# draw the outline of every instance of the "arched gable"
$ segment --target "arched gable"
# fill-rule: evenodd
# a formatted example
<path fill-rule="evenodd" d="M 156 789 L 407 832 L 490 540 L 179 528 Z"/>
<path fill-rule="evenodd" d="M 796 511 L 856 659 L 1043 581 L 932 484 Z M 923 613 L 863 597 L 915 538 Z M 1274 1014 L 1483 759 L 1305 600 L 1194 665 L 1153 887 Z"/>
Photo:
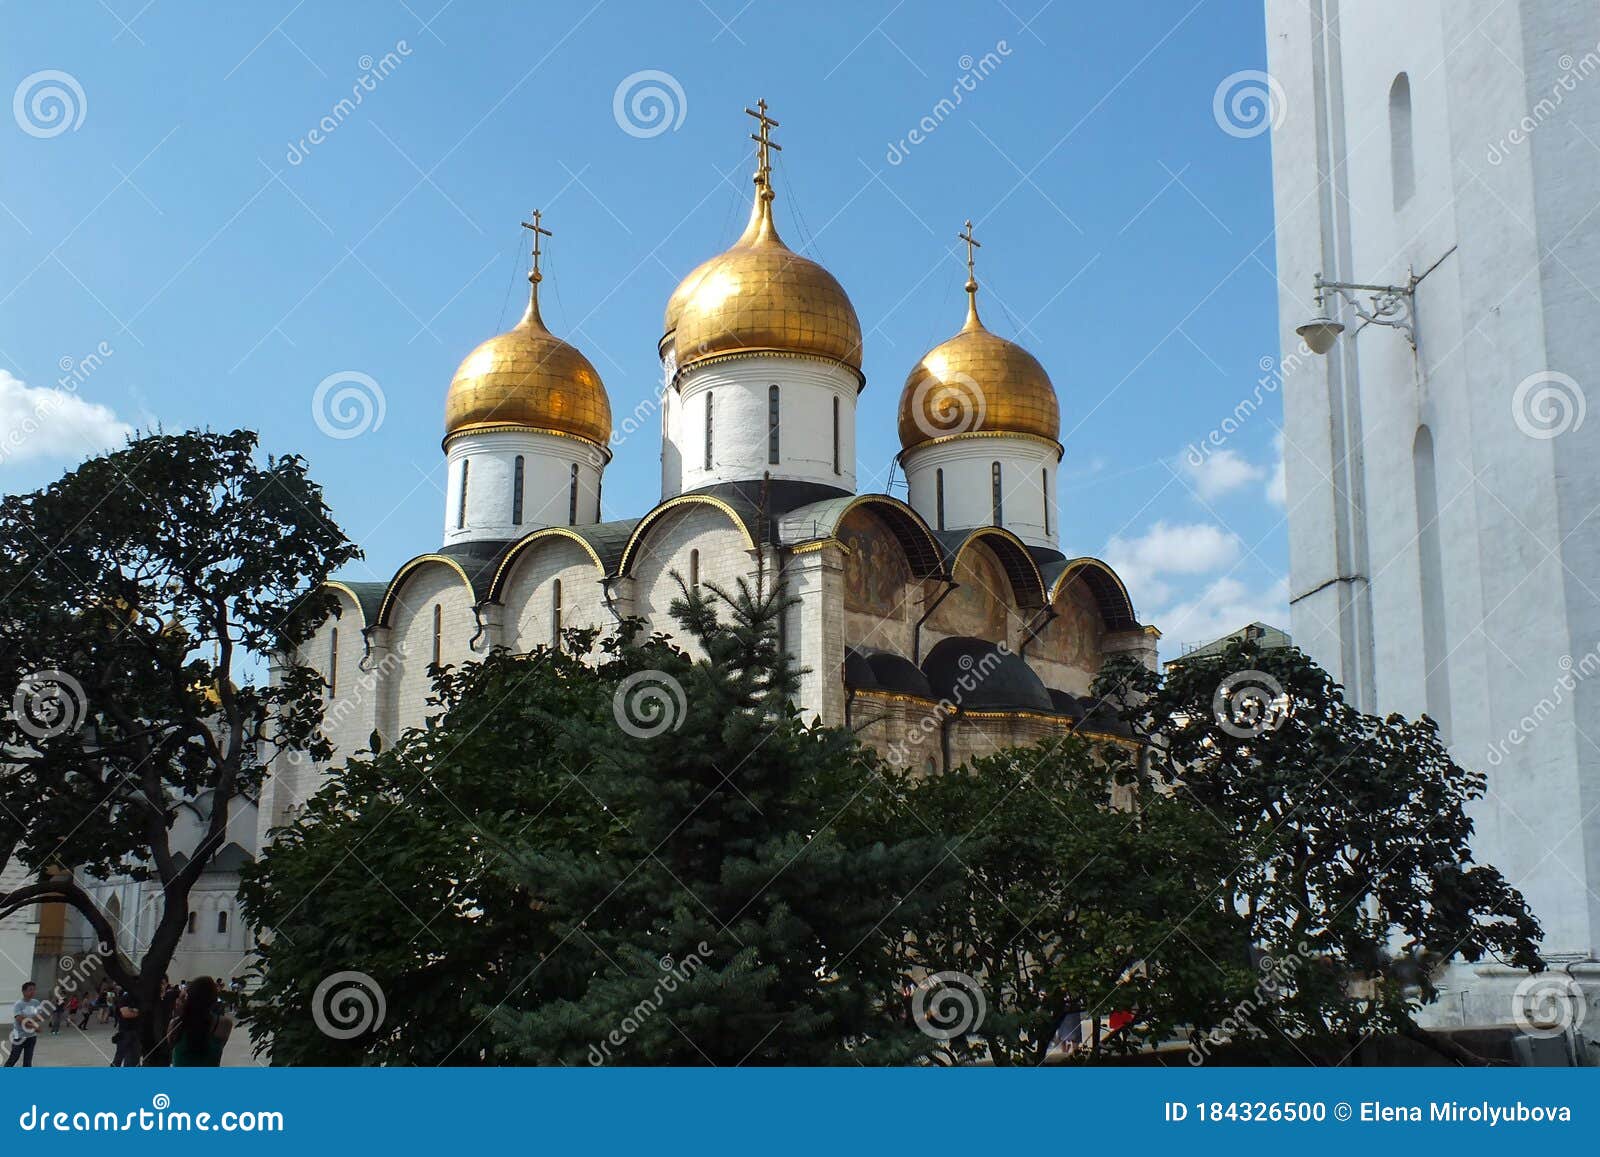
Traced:
<path fill-rule="evenodd" d="M 979 544 L 986 546 L 996 555 L 1010 583 L 1016 606 L 1023 610 L 1036 610 L 1044 605 L 1046 600 L 1045 582 L 1038 566 L 1025 543 L 1012 532 L 998 527 L 988 526 L 944 536 L 949 553 L 949 571 L 953 576 L 964 552 Z"/>
<path fill-rule="evenodd" d="M 853 512 L 868 512 L 883 522 L 897 540 L 910 566 L 912 574 L 919 578 L 942 576 L 946 570 L 943 549 L 930 527 L 911 506 L 889 495 L 867 494 L 830 499 L 800 507 L 784 515 L 779 521 L 780 541 L 786 546 L 819 539 L 836 538 L 842 525 Z"/>
<path fill-rule="evenodd" d="M 459 561 L 443 554 L 431 553 L 418 556 L 405 564 L 398 570 L 386 589 L 373 625 L 392 626 L 391 618 L 397 601 L 408 581 L 424 569 L 439 566 L 450 568 L 457 574 L 468 595 L 469 603 L 477 601 L 472 579 Z"/>
<path fill-rule="evenodd" d="M 604 559 L 592 543 L 577 531 L 569 527 L 552 526 L 539 529 L 523 537 L 508 551 L 497 567 L 490 586 L 490 599 L 500 601 L 515 568 L 538 543 L 554 540 L 569 540 L 576 543 L 590 558 L 595 569 L 595 578 L 598 582 L 606 577 L 607 569 Z"/>
<path fill-rule="evenodd" d="M 686 494 L 676 496 L 660 504 L 641 519 L 629 538 L 616 571 L 620 575 L 630 574 L 638 558 L 639 552 L 652 527 L 672 512 L 700 505 L 708 506 L 723 513 L 740 533 L 748 550 L 757 550 L 756 536 L 746 516 L 728 502 L 713 495 L 703 494 Z"/>
<path fill-rule="evenodd" d="M 602 556 L 580 534 L 540 532 L 521 541 L 517 549 L 505 559 L 494 583 L 494 598 L 504 609 L 502 618 L 503 644 L 518 653 L 526 653 L 542 645 L 555 645 L 564 631 L 574 629 L 604 629 L 615 620 L 607 602 L 606 577 Z"/>
<path fill-rule="evenodd" d="M 1125 585 L 1113 569 L 1102 560 L 1086 556 L 1052 565 L 1049 586 L 1049 602 L 1054 604 L 1062 591 L 1074 578 L 1081 578 L 1094 597 L 1096 606 L 1107 631 L 1135 630 L 1140 626 Z"/>

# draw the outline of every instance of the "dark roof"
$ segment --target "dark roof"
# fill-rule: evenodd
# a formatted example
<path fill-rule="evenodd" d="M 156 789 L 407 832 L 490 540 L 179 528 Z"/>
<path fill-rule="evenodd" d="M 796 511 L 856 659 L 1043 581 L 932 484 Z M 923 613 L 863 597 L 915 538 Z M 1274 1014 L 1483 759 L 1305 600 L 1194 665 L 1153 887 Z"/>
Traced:
<path fill-rule="evenodd" d="M 841 496 L 854 497 L 850 492 L 842 488 L 812 482 L 773 479 L 769 483 L 759 480 L 712 484 L 685 493 L 706 494 L 723 499 L 736 507 L 742 504 L 754 513 L 761 509 L 764 487 L 768 504 L 767 515 L 774 519 L 801 506 Z"/>
<path fill-rule="evenodd" d="M 954 636 L 943 639 L 930 650 L 923 664 L 923 669 L 936 696 L 950 701 L 963 710 L 1023 710 L 1050 713 L 1055 710 L 1051 695 L 1037 675 L 1021 658 L 986 640 L 969 637 Z"/>
<path fill-rule="evenodd" d="M 1052 688 L 1048 692 L 1056 711 L 1061 714 L 1075 721 L 1083 717 L 1084 711 L 1083 703 L 1079 698 L 1067 692 Z"/>
<path fill-rule="evenodd" d="M 475 600 L 481 601 L 489 597 L 491 584 L 499 563 L 505 554 L 514 544 L 516 540 L 478 540 L 444 546 L 434 553 L 453 559 L 465 570 L 472 585 Z"/>
<path fill-rule="evenodd" d="M 379 610 L 388 584 L 380 582 L 358 582 L 336 579 L 334 583 L 347 590 L 354 596 L 363 619 L 366 624 L 372 623 Z"/>
<path fill-rule="evenodd" d="M 880 687 L 885 690 L 932 700 L 936 698 L 926 675 L 908 658 L 889 652 L 872 652 L 865 657 Z"/>
<path fill-rule="evenodd" d="M 842 668 L 842 675 L 845 686 L 861 690 L 869 690 L 880 689 L 876 676 L 866 656 L 856 648 L 847 648 Z"/>

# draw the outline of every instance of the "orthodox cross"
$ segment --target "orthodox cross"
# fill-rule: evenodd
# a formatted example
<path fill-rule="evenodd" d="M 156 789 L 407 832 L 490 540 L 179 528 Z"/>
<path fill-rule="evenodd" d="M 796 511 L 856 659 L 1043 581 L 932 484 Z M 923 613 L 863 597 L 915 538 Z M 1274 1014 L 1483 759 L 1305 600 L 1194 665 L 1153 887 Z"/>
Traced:
<path fill-rule="evenodd" d="M 745 108 L 745 113 L 758 121 L 758 132 L 749 137 L 758 144 L 758 162 L 757 181 L 765 185 L 770 183 L 770 157 L 769 150 L 781 151 L 781 146 L 771 140 L 770 130 L 779 126 L 779 122 L 767 116 L 767 103 L 763 98 L 758 101 L 756 109 Z"/>
<path fill-rule="evenodd" d="M 966 261 L 969 273 L 969 289 L 976 288 L 974 269 L 975 265 L 974 256 L 974 249 L 981 247 L 981 243 L 976 240 L 973 234 L 973 224 L 970 219 L 965 222 L 965 230 L 957 236 L 966 243 L 967 253 Z"/>
<path fill-rule="evenodd" d="M 531 213 L 532 222 L 522 222 L 520 226 L 533 232 L 533 248 L 532 253 L 533 265 L 530 277 L 536 282 L 542 280 L 541 265 L 542 248 L 541 243 L 543 237 L 553 236 L 553 232 L 541 226 L 542 211 L 537 209 Z"/>

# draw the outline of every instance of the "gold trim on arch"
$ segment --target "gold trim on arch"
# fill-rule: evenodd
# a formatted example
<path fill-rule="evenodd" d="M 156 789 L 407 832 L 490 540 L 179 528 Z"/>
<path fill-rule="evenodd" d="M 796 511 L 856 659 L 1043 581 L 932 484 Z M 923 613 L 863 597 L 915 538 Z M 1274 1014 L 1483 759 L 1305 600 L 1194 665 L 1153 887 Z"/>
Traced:
<path fill-rule="evenodd" d="M 464 427 L 448 433 L 442 441 L 441 446 L 446 449 L 456 439 L 471 435 L 497 433 L 535 433 L 573 440 L 599 450 L 604 456 L 605 463 L 609 463 L 613 456 L 609 447 L 582 436 L 551 428 L 507 422 L 503 423 L 486 423 Z"/>
<path fill-rule="evenodd" d="M 917 443 L 899 452 L 897 456 L 904 467 L 907 456 L 928 448 L 962 440 L 985 438 L 1010 438 L 1037 442 L 1055 449 L 1057 463 L 1064 457 L 1064 447 L 1058 441 L 1028 432 L 1016 432 L 1001 430 L 974 430 L 960 433 L 943 435 Z"/>
<path fill-rule="evenodd" d="M 750 531 L 736 510 L 728 503 L 712 495 L 704 494 L 682 494 L 667 500 L 659 505 L 640 520 L 625 547 L 616 572 L 619 576 L 628 574 L 633 563 L 636 546 L 653 523 L 669 511 L 680 506 L 693 505 L 710 505 L 726 514 L 740 532 L 749 550 L 756 551 L 758 547 Z"/>
<path fill-rule="evenodd" d="M 364 628 L 368 625 L 360 598 L 354 590 L 344 582 L 340 580 L 325 580 L 322 585 L 327 588 L 340 591 L 347 595 L 355 605 L 356 612 L 362 619 L 362 627 Z"/>
<path fill-rule="evenodd" d="M 376 625 L 389 626 L 388 619 L 392 605 L 400 587 L 413 571 L 428 563 L 443 563 L 456 571 L 474 602 L 476 602 L 475 592 L 470 577 L 460 563 L 454 559 L 441 554 L 429 553 L 415 558 L 404 564 L 391 580 L 383 596 L 376 619 Z"/>
<path fill-rule="evenodd" d="M 563 537 L 577 542 L 589 555 L 602 578 L 606 575 L 604 564 L 598 553 L 590 543 L 570 527 L 558 526 L 541 527 L 525 535 L 514 543 L 499 563 L 490 584 L 489 599 L 499 601 L 504 582 L 508 576 L 510 568 L 524 550 L 532 546 L 535 540 L 545 537 Z"/>

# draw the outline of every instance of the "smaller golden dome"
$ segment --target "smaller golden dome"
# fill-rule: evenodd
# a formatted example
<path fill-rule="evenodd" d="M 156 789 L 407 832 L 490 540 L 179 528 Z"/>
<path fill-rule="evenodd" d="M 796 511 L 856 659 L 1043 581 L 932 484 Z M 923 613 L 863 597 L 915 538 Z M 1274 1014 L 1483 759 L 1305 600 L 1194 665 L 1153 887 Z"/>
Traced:
<path fill-rule="evenodd" d="M 898 430 L 903 451 L 942 437 L 980 433 L 1032 435 L 1058 443 L 1060 428 L 1059 402 L 1053 384 L 1040 362 L 1024 348 L 985 329 L 976 308 L 977 282 L 968 276 L 968 316 L 960 332 L 927 353 L 908 375 L 899 403 Z"/>
<path fill-rule="evenodd" d="M 755 199 L 748 225 L 733 247 L 696 267 L 677 287 L 665 307 L 663 347 L 671 340 L 680 370 L 706 357 L 733 352 L 771 351 L 814 355 L 837 361 L 860 373 L 862 334 L 857 314 L 842 286 L 823 266 L 789 249 L 779 236 L 772 218 L 770 180 L 758 173 Z"/>
<path fill-rule="evenodd" d="M 540 317 L 537 292 L 539 279 L 535 274 L 528 307 L 517 326 L 480 344 L 461 364 L 453 378 L 446 398 L 446 439 L 468 431 L 507 428 L 530 428 L 568 434 L 605 447 L 611 435 L 611 414 L 607 393 L 595 368 L 579 350 L 550 333 Z"/>

